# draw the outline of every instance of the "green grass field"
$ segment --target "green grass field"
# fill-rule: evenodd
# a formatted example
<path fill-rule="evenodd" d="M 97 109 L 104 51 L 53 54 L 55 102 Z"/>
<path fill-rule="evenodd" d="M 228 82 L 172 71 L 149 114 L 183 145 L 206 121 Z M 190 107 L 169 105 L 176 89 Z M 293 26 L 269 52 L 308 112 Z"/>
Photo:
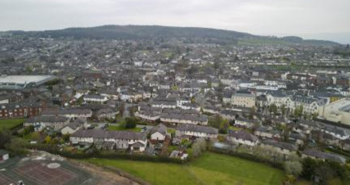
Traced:
<path fill-rule="evenodd" d="M 267 165 L 250 161 L 230 156 L 212 153 L 206 153 L 200 158 L 189 164 L 185 165 L 162 163 L 158 163 L 134 161 L 119 160 L 97 159 L 90 159 L 86 161 L 95 164 L 116 167 L 144 180 L 156 185 L 161 185 L 165 184 L 174 185 L 182 184 L 191 185 L 193 184 L 220 185 L 243 184 L 248 185 L 280 185 L 284 177 L 284 173 L 280 170 L 267 166 Z"/>
<path fill-rule="evenodd" d="M 24 119 L 7 119 L 1 120 L 0 118 L 0 130 L 5 129 L 11 129 L 21 124 L 26 120 Z"/>
<path fill-rule="evenodd" d="M 118 127 L 120 126 L 115 126 L 109 125 L 111 126 L 108 126 L 107 130 L 112 131 L 128 131 L 141 132 L 142 128 L 137 128 L 137 127 L 130 129 L 126 129 Z"/>

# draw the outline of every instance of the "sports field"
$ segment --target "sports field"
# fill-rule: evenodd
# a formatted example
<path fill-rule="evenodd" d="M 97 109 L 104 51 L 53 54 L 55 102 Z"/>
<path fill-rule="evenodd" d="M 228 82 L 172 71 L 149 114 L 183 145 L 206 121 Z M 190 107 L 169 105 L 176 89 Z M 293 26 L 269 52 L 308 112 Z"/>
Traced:
<path fill-rule="evenodd" d="M 209 185 L 213 184 L 222 185 L 240 184 L 251 185 L 280 185 L 284 177 L 284 173 L 280 170 L 271 167 L 264 164 L 253 162 L 235 157 L 212 153 L 206 153 L 200 158 L 189 164 L 185 165 L 162 163 L 158 163 L 122 160 L 98 159 L 89 159 L 88 162 L 104 166 L 111 166 L 123 170 L 152 184 L 159 185 L 167 184 L 172 185 L 184 184 L 188 185 L 197 184 L 205 184 Z"/>
<path fill-rule="evenodd" d="M 24 119 L 0 119 L 0 130 L 5 129 L 11 129 L 23 123 L 24 121 Z"/>

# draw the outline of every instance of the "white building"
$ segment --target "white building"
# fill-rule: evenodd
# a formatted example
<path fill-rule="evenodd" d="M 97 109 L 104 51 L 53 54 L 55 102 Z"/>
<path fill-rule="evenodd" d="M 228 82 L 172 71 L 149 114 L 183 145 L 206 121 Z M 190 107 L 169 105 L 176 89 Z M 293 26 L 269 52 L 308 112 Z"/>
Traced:
<path fill-rule="evenodd" d="M 331 103 L 327 105 L 321 106 L 321 108 L 319 110 L 319 116 L 329 121 L 350 125 L 350 100 L 349 98 L 345 98 Z"/>

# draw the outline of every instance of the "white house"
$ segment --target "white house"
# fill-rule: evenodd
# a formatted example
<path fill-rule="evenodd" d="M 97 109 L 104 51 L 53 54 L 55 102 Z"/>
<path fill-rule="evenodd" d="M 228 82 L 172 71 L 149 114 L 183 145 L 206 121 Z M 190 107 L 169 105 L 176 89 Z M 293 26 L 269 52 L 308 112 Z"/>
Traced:
<path fill-rule="evenodd" d="M 165 125 L 161 124 L 160 124 L 156 126 L 151 129 L 150 134 L 151 134 L 150 136 L 151 140 L 160 141 L 164 141 L 166 139 L 167 133 L 167 127 Z"/>
<path fill-rule="evenodd" d="M 84 121 L 80 119 L 77 119 L 75 120 L 62 128 L 61 130 L 61 134 L 64 135 L 68 134 L 72 134 L 79 130 L 79 129 L 83 127 L 85 122 Z"/>
<path fill-rule="evenodd" d="M 85 102 L 96 103 L 102 103 L 100 104 L 107 102 L 108 100 L 109 99 L 105 96 L 97 95 L 85 95 L 83 99 Z"/>

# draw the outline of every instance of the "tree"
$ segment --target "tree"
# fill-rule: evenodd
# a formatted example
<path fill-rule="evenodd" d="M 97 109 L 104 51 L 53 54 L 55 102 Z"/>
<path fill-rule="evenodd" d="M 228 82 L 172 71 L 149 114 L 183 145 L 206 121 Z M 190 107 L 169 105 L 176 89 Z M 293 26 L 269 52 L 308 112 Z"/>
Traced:
<path fill-rule="evenodd" d="M 312 113 L 311 118 L 312 116 L 312 120 L 316 120 L 318 116 L 318 113 Z"/>
<path fill-rule="evenodd" d="M 122 115 L 124 114 L 125 107 L 125 103 L 123 102 L 122 102 L 119 107 L 119 114 Z"/>
<path fill-rule="evenodd" d="M 321 177 L 321 183 L 319 184 L 324 184 L 324 185 L 328 184 L 328 181 L 334 177 L 335 177 L 336 173 L 329 165 L 330 164 L 328 164 L 324 162 L 323 162 L 318 165 L 318 166 L 315 170 L 315 175 L 317 175 L 320 179 Z"/>
<path fill-rule="evenodd" d="M 301 178 L 302 177 L 308 180 L 312 180 L 312 178 L 314 175 L 315 170 L 317 167 L 317 162 L 314 160 L 310 158 L 304 158 L 306 159 L 302 160 L 302 165 L 303 169 L 301 174 Z"/>
<path fill-rule="evenodd" d="M 229 121 L 226 119 L 222 119 L 220 125 L 219 132 L 223 134 L 227 134 L 227 132 L 229 128 Z"/>
<path fill-rule="evenodd" d="M 39 132 L 35 132 L 31 133 L 31 137 L 30 135 L 31 140 L 38 141 L 40 140 L 41 136 Z"/>
<path fill-rule="evenodd" d="M 70 135 L 68 134 L 64 134 L 62 137 L 62 138 L 64 142 L 68 142 L 70 137 Z"/>
<path fill-rule="evenodd" d="M 11 132 L 9 130 L 5 129 L 3 130 L 1 130 L 0 133 L 0 148 L 3 148 L 5 145 L 6 144 L 9 142 L 10 142 L 11 138 Z"/>
<path fill-rule="evenodd" d="M 17 155 L 21 155 L 29 153 L 28 152 L 25 146 L 27 145 L 27 141 L 21 138 L 17 137 L 13 137 L 10 142 L 5 145 L 6 149 Z"/>
<path fill-rule="evenodd" d="M 206 152 L 207 146 L 206 142 L 204 138 L 200 138 L 199 140 L 198 138 L 192 146 L 192 155 L 195 157 L 199 157 L 205 150 Z"/>
<path fill-rule="evenodd" d="M 195 102 L 195 97 L 191 97 L 191 103 L 195 103 L 196 101 Z"/>
<path fill-rule="evenodd" d="M 250 110 L 249 118 L 252 119 L 253 119 L 256 112 L 256 108 L 253 106 Z"/>
<path fill-rule="evenodd" d="M 209 125 L 215 128 L 219 129 L 221 125 L 222 119 L 223 119 L 220 115 L 216 114 L 215 116 L 210 118 L 209 121 Z"/>
<path fill-rule="evenodd" d="M 129 129 L 134 128 L 139 124 L 140 124 L 140 120 L 138 118 L 134 117 L 127 117 L 129 118 L 125 118 L 125 120 L 124 125 L 123 125 L 125 129 Z"/>
<path fill-rule="evenodd" d="M 199 145 L 194 144 L 192 147 L 192 155 L 195 157 L 199 157 L 202 153 L 201 149 Z"/>
<path fill-rule="evenodd" d="M 297 117 L 301 117 L 303 113 L 303 105 L 299 105 L 301 106 L 295 108 L 294 113 L 295 116 Z"/>
<path fill-rule="evenodd" d="M 302 172 L 303 168 L 301 163 L 298 161 L 287 161 L 286 163 L 285 161 L 284 168 L 285 170 L 288 175 L 293 175 L 294 177 L 298 177 Z"/>
<path fill-rule="evenodd" d="M 134 117 L 135 112 L 137 111 L 137 107 L 133 106 L 131 107 L 129 107 L 129 111 L 130 117 Z"/>
<path fill-rule="evenodd" d="M 273 113 L 274 113 L 275 116 L 277 113 L 277 107 L 274 103 L 270 105 L 269 110 L 270 114 Z"/>
<path fill-rule="evenodd" d="M 305 113 L 303 116 L 304 120 L 308 120 L 309 116 L 308 113 Z"/>
<path fill-rule="evenodd" d="M 46 136 L 45 139 L 45 143 L 49 144 L 50 142 L 51 144 L 51 137 L 50 136 Z"/>
<path fill-rule="evenodd" d="M 281 110 L 282 116 L 285 116 L 286 111 L 286 107 L 283 103 L 280 108 Z"/>

